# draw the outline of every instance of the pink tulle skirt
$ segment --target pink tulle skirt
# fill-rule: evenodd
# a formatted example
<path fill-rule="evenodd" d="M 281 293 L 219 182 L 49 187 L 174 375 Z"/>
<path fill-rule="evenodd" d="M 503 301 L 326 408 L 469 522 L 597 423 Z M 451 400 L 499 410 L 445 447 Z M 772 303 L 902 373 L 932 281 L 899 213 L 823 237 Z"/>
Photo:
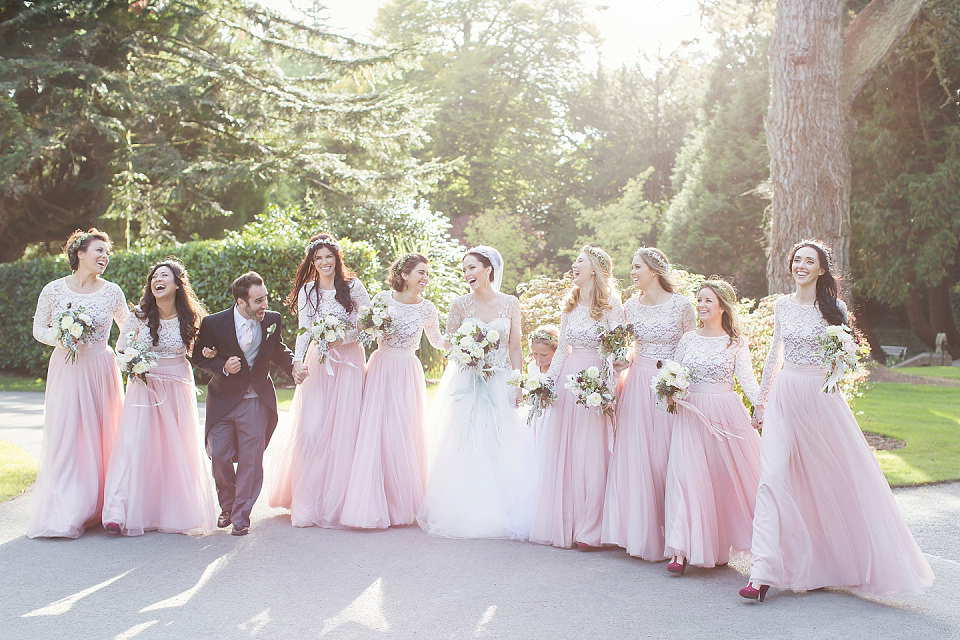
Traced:
<path fill-rule="evenodd" d="M 99 523 L 103 501 L 104 478 L 122 408 L 123 390 L 113 351 L 104 343 L 81 347 L 77 363 L 69 363 L 67 349 L 56 348 L 49 361 L 45 399 L 41 461 L 27 533 L 27 537 L 79 537 L 87 526 Z"/>
<path fill-rule="evenodd" d="M 364 380 L 364 351 L 358 343 L 353 342 L 330 349 L 326 364 L 318 364 L 316 346 L 312 345 L 305 356 L 310 376 L 296 388 L 291 408 L 292 429 L 277 455 L 269 495 L 269 506 L 290 508 L 293 527 L 318 526 L 332 528 L 340 527 L 341 514 L 356 447 Z"/>
<path fill-rule="evenodd" d="M 530 541 L 566 548 L 579 542 L 598 547 L 601 541 L 601 522 L 608 464 L 612 442 L 613 418 L 601 415 L 595 409 L 576 404 L 574 396 L 563 387 L 568 374 L 574 374 L 591 366 L 602 366 L 603 362 L 598 356 L 595 349 L 572 349 L 557 380 L 557 398 L 548 410 L 545 417 L 544 440 L 539 483 L 530 536 Z"/>
<path fill-rule="evenodd" d="M 760 475 L 760 436 L 752 427 L 746 409 L 730 384 L 691 384 L 689 397 L 685 401 L 701 412 L 702 418 L 687 406 L 679 406 L 670 446 L 665 489 L 665 556 L 684 555 L 691 565 L 709 567 L 729 563 L 731 549 L 744 553 L 750 551 L 755 501 Z"/>
<path fill-rule="evenodd" d="M 414 523 L 424 494 L 425 463 L 423 423 L 426 393 L 422 366 L 413 349 L 401 349 L 381 345 L 372 355 L 367 367 L 357 443 L 340 523 L 346 527 L 383 528 Z"/>
<path fill-rule="evenodd" d="M 668 454 L 675 417 L 657 408 L 655 395 L 649 384 L 657 371 L 655 359 L 636 358 L 627 372 L 618 398 L 616 438 L 607 478 L 602 525 L 602 543 L 623 547 L 631 555 L 650 561 L 664 560 L 664 486 L 667 469 Z"/>
<path fill-rule="evenodd" d="M 128 379 L 123 411 L 106 477 L 102 522 L 119 524 L 123 534 L 134 536 L 153 530 L 164 532 L 203 535 L 214 531 L 218 512 L 212 477 L 207 467 L 202 444 L 203 433 L 199 424 L 196 395 L 191 367 L 184 357 L 159 359 L 156 366 L 147 376 L 146 384 L 132 377 Z"/>
<path fill-rule="evenodd" d="M 904 522 L 890 489 L 843 395 L 820 391 L 825 372 L 816 367 L 787 363 L 774 382 L 765 411 L 761 450 L 762 470 L 754 520 L 751 581 L 791 590 L 807 590 L 830 586 L 844 586 L 865 594 L 916 593 L 930 586 L 935 576 Z"/>

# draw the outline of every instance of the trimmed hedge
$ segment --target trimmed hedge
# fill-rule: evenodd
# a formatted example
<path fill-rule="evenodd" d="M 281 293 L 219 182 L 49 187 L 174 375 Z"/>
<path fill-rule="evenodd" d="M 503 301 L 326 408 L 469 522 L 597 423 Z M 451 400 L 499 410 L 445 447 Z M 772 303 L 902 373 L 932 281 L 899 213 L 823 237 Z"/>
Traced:
<path fill-rule="evenodd" d="M 257 271 L 264 279 L 270 295 L 270 308 L 284 314 L 284 341 L 293 349 L 297 324 L 283 304 L 296 269 L 303 256 L 303 244 L 297 239 L 296 243 L 280 244 L 264 241 L 226 240 L 207 240 L 134 251 L 118 251 L 112 257 L 104 277 L 120 286 L 131 306 L 139 301 L 147 274 L 152 266 L 168 256 L 177 256 L 186 267 L 197 294 L 212 313 L 233 305 L 230 285 L 235 277 L 249 270 Z M 24 371 L 33 376 L 45 377 L 52 347 L 37 342 L 32 335 L 33 318 L 39 293 L 45 284 L 70 273 L 66 260 L 62 255 L 0 264 L 0 329 L 3 337 L 0 341 L 0 369 Z M 347 265 L 355 271 L 372 295 L 381 288 L 377 276 L 381 270 L 375 250 L 368 243 L 341 239 Z M 119 332 L 114 328 L 109 344 L 113 345 Z"/>

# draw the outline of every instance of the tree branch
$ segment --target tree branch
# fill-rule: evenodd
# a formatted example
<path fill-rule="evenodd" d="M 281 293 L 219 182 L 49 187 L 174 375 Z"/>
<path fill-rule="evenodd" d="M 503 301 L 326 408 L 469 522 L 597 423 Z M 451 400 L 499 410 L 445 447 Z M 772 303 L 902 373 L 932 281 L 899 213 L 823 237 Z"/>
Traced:
<path fill-rule="evenodd" d="M 847 28 L 844 38 L 844 50 L 841 95 L 845 108 L 849 108 L 860 91 L 883 60 L 912 25 L 928 0 L 872 0 L 856 17 Z"/>

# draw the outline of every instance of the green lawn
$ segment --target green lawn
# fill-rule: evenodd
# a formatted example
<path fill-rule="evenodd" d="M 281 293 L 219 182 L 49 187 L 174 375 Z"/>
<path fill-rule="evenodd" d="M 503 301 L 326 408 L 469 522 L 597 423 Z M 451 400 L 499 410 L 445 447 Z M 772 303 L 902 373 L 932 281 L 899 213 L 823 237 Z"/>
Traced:
<path fill-rule="evenodd" d="M 901 373 L 924 376 L 944 378 L 953 378 L 960 379 L 960 367 L 950 366 L 922 366 L 920 367 L 903 367 L 891 369 L 892 371 Z"/>
<path fill-rule="evenodd" d="M 35 481 L 37 473 L 37 464 L 27 452 L 7 442 L 0 440 L 0 502 L 4 501 L 20 494 Z"/>
<path fill-rule="evenodd" d="M 875 452 L 882 470 L 892 487 L 959 479 L 960 475 L 960 388 L 902 384 L 880 383 L 852 400 L 851 404 L 862 429 L 907 441 L 907 446 L 902 449 Z"/>
<path fill-rule="evenodd" d="M 0 373 L 0 391 L 39 391 L 41 392 L 45 390 L 45 380 L 42 378 L 32 378 L 4 373 Z"/>

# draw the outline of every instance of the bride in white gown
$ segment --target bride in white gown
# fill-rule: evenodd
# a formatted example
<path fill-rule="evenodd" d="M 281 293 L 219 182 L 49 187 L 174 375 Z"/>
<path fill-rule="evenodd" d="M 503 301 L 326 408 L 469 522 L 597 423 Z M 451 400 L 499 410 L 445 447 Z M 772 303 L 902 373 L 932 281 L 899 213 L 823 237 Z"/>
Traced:
<path fill-rule="evenodd" d="M 522 362 L 520 307 L 517 297 L 499 293 L 503 267 L 502 256 L 492 247 L 478 246 L 467 252 L 462 261 L 463 274 L 472 292 L 456 299 L 451 306 L 446 328 L 447 334 L 453 333 L 468 318 L 488 329 L 495 329 L 501 335 L 499 347 L 485 358 L 494 373 L 485 383 L 473 370 L 461 370 L 453 361 L 448 364 L 426 419 L 428 467 L 428 480 L 424 500 L 417 517 L 418 523 L 427 533 L 454 538 L 528 538 L 533 507 L 528 486 L 536 482 L 538 470 L 534 468 L 533 437 L 517 405 L 518 389 L 507 384 L 512 370 L 520 368 Z"/>

